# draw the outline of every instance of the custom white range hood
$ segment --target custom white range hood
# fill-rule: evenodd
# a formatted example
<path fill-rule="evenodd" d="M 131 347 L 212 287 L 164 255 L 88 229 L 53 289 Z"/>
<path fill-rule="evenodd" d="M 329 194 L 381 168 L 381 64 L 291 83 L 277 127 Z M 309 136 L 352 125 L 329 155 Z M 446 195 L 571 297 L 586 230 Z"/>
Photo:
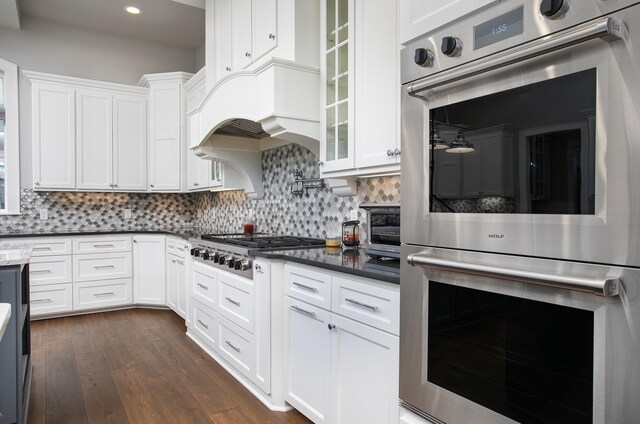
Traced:
<path fill-rule="evenodd" d="M 319 69 L 280 59 L 273 58 L 254 70 L 233 73 L 217 82 L 206 95 L 200 106 L 188 113 L 191 126 L 191 146 L 198 156 L 218 159 L 235 170 L 245 182 L 245 189 L 249 197 L 261 197 L 263 192 L 262 181 L 261 151 L 289 143 L 298 143 L 318 155 L 320 134 L 319 117 Z"/>

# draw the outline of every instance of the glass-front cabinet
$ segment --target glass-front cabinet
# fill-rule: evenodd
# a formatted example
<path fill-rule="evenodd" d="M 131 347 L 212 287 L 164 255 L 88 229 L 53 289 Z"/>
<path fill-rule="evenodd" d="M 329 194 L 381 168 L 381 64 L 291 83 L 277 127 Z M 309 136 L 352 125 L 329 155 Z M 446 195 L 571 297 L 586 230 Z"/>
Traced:
<path fill-rule="evenodd" d="M 354 2 L 347 0 L 325 0 L 324 4 L 325 24 L 326 32 L 323 41 L 323 61 L 324 79 L 326 84 L 325 97 L 325 111 L 324 115 L 325 141 L 323 153 L 324 171 L 354 167 L 353 148 L 353 68 L 353 50 L 351 45 L 353 38 L 353 26 L 350 19 L 353 15 Z"/>

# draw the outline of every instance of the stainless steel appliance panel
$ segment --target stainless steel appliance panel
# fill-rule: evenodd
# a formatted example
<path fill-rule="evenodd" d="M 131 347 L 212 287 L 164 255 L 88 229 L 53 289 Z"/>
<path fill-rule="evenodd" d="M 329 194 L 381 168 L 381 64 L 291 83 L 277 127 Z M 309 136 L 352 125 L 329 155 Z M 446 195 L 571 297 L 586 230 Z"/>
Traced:
<path fill-rule="evenodd" d="M 430 280 L 457 287 L 466 288 L 552 305 L 568 307 L 593 313 L 593 400 L 592 423 L 619 423 L 634 422 L 640 414 L 640 362 L 637 357 L 640 347 L 640 270 L 636 269 L 530 258 L 404 245 L 401 250 L 403 258 L 420 255 L 449 263 L 473 264 L 490 268 L 513 270 L 514 276 L 489 277 L 487 273 L 460 272 L 402 264 L 401 273 L 400 388 L 400 399 L 415 411 L 420 410 L 425 417 L 432 416 L 443 422 L 452 423 L 472 422 L 477 423 L 511 423 L 515 421 L 435 384 L 429 380 L 429 319 L 429 294 Z M 620 290 L 617 296 L 599 296 L 581 291 L 563 289 L 520 282 L 523 274 L 534 272 L 566 278 L 570 276 L 603 281 L 620 280 Z M 468 361 L 479 360 L 468 356 Z"/>
<path fill-rule="evenodd" d="M 578 42 L 574 38 L 586 31 L 596 31 L 603 19 L 581 23 L 582 27 L 571 27 L 546 38 L 515 47 L 520 61 L 506 66 L 496 66 L 498 59 L 508 57 L 514 50 L 504 50 L 494 55 L 477 58 L 463 66 L 464 51 L 457 65 L 446 61 L 447 72 L 437 73 L 404 86 L 402 97 L 402 133 L 403 167 L 402 242 L 411 244 L 443 247 L 629 266 L 640 266 L 640 196 L 635 183 L 640 180 L 640 144 L 636 136 L 640 133 L 640 80 L 637 75 L 640 64 L 640 33 L 634 25 L 640 21 L 640 6 L 633 6 L 607 16 L 619 27 L 615 32 L 621 37 L 616 40 L 596 38 Z M 527 87 L 540 82 L 595 68 L 597 77 L 597 98 L 595 112 L 591 121 L 584 119 L 591 137 L 595 137 L 595 186 L 594 215 L 545 214 L 438 213 L 429 211 L 430 182 L 429 113 L 433 109 L 520 87 Z M 583 2 L 571 2 L 571 11 L 565 18 L 553 21 L 527 18 L 522 41 L 526 41 L 531 31 L 540 34 L 576 22 L 583 22 L 591 12 L 598 16 L 607 11 L 630 5 L 635 2 L 607 2 L 591 0 Z M 498 13 L 523 4 L 509 1 L 467 20 L 412 44 L 430 43 L 433 49 L 440 36 L 470 27 Z M 538 52 L 547 43 L 559 43 L 558 39 L 568 46 L 539 55 L 528 56 L 529 48 Z M 484 48 L 492 51 L 518 42 L 520 35 Z M 404 54 L 402 69 L 416 68 L 412 58 Z M 409 94 L 411 87 L 435 87 Z M 456 72 L 465 77 L 456 80 L 447 77 Z M 447 79 L 445 83 L 432 85 L 440 78 Z M 465 69 L 474 69 L 477 73 L 465 74 Z M 524 12 L 533 7 L 527 3 Z M 584 28 L 594 22 L 593 28 Z"/>

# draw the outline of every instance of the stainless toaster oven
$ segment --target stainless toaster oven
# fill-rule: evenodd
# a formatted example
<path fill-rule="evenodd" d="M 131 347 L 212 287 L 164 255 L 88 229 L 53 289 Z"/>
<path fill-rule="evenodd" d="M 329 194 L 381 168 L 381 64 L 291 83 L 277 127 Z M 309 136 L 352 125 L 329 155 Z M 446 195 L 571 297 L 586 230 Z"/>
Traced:
<path fill-rule="evenodd" d="M 400 259 L 400 204 L 363 204 L 359 206 L 367 211 L 367 240 L 364 245 L 366 253 L 371 257 Z"/>

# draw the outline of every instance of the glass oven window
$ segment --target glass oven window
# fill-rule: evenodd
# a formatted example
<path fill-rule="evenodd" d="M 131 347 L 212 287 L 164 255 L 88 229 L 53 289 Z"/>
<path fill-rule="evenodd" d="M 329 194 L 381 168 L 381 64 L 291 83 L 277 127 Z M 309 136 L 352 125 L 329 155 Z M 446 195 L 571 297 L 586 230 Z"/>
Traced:
<path fill-rule="evenodd" d="M 387 245 L 400 246 L 400 213 L 370 213 L 371 243 L 376 244 L 382 244 Z"/>
<path fill-rule="evenodd" d="M 593 312 L 429 281 L 428 344 L 428 380 L 434 384 L 521 423 L 592 423 L 593 381 L 594 317 Z"/>
<path fill-rule="evenodd" d="M 431 183 L 430 212 L 478 213 L 564 214 L 579 215 L 594 214 L 595 194 L 595 166 L 596 68 L 576 73 L 430 110 Z"/>

